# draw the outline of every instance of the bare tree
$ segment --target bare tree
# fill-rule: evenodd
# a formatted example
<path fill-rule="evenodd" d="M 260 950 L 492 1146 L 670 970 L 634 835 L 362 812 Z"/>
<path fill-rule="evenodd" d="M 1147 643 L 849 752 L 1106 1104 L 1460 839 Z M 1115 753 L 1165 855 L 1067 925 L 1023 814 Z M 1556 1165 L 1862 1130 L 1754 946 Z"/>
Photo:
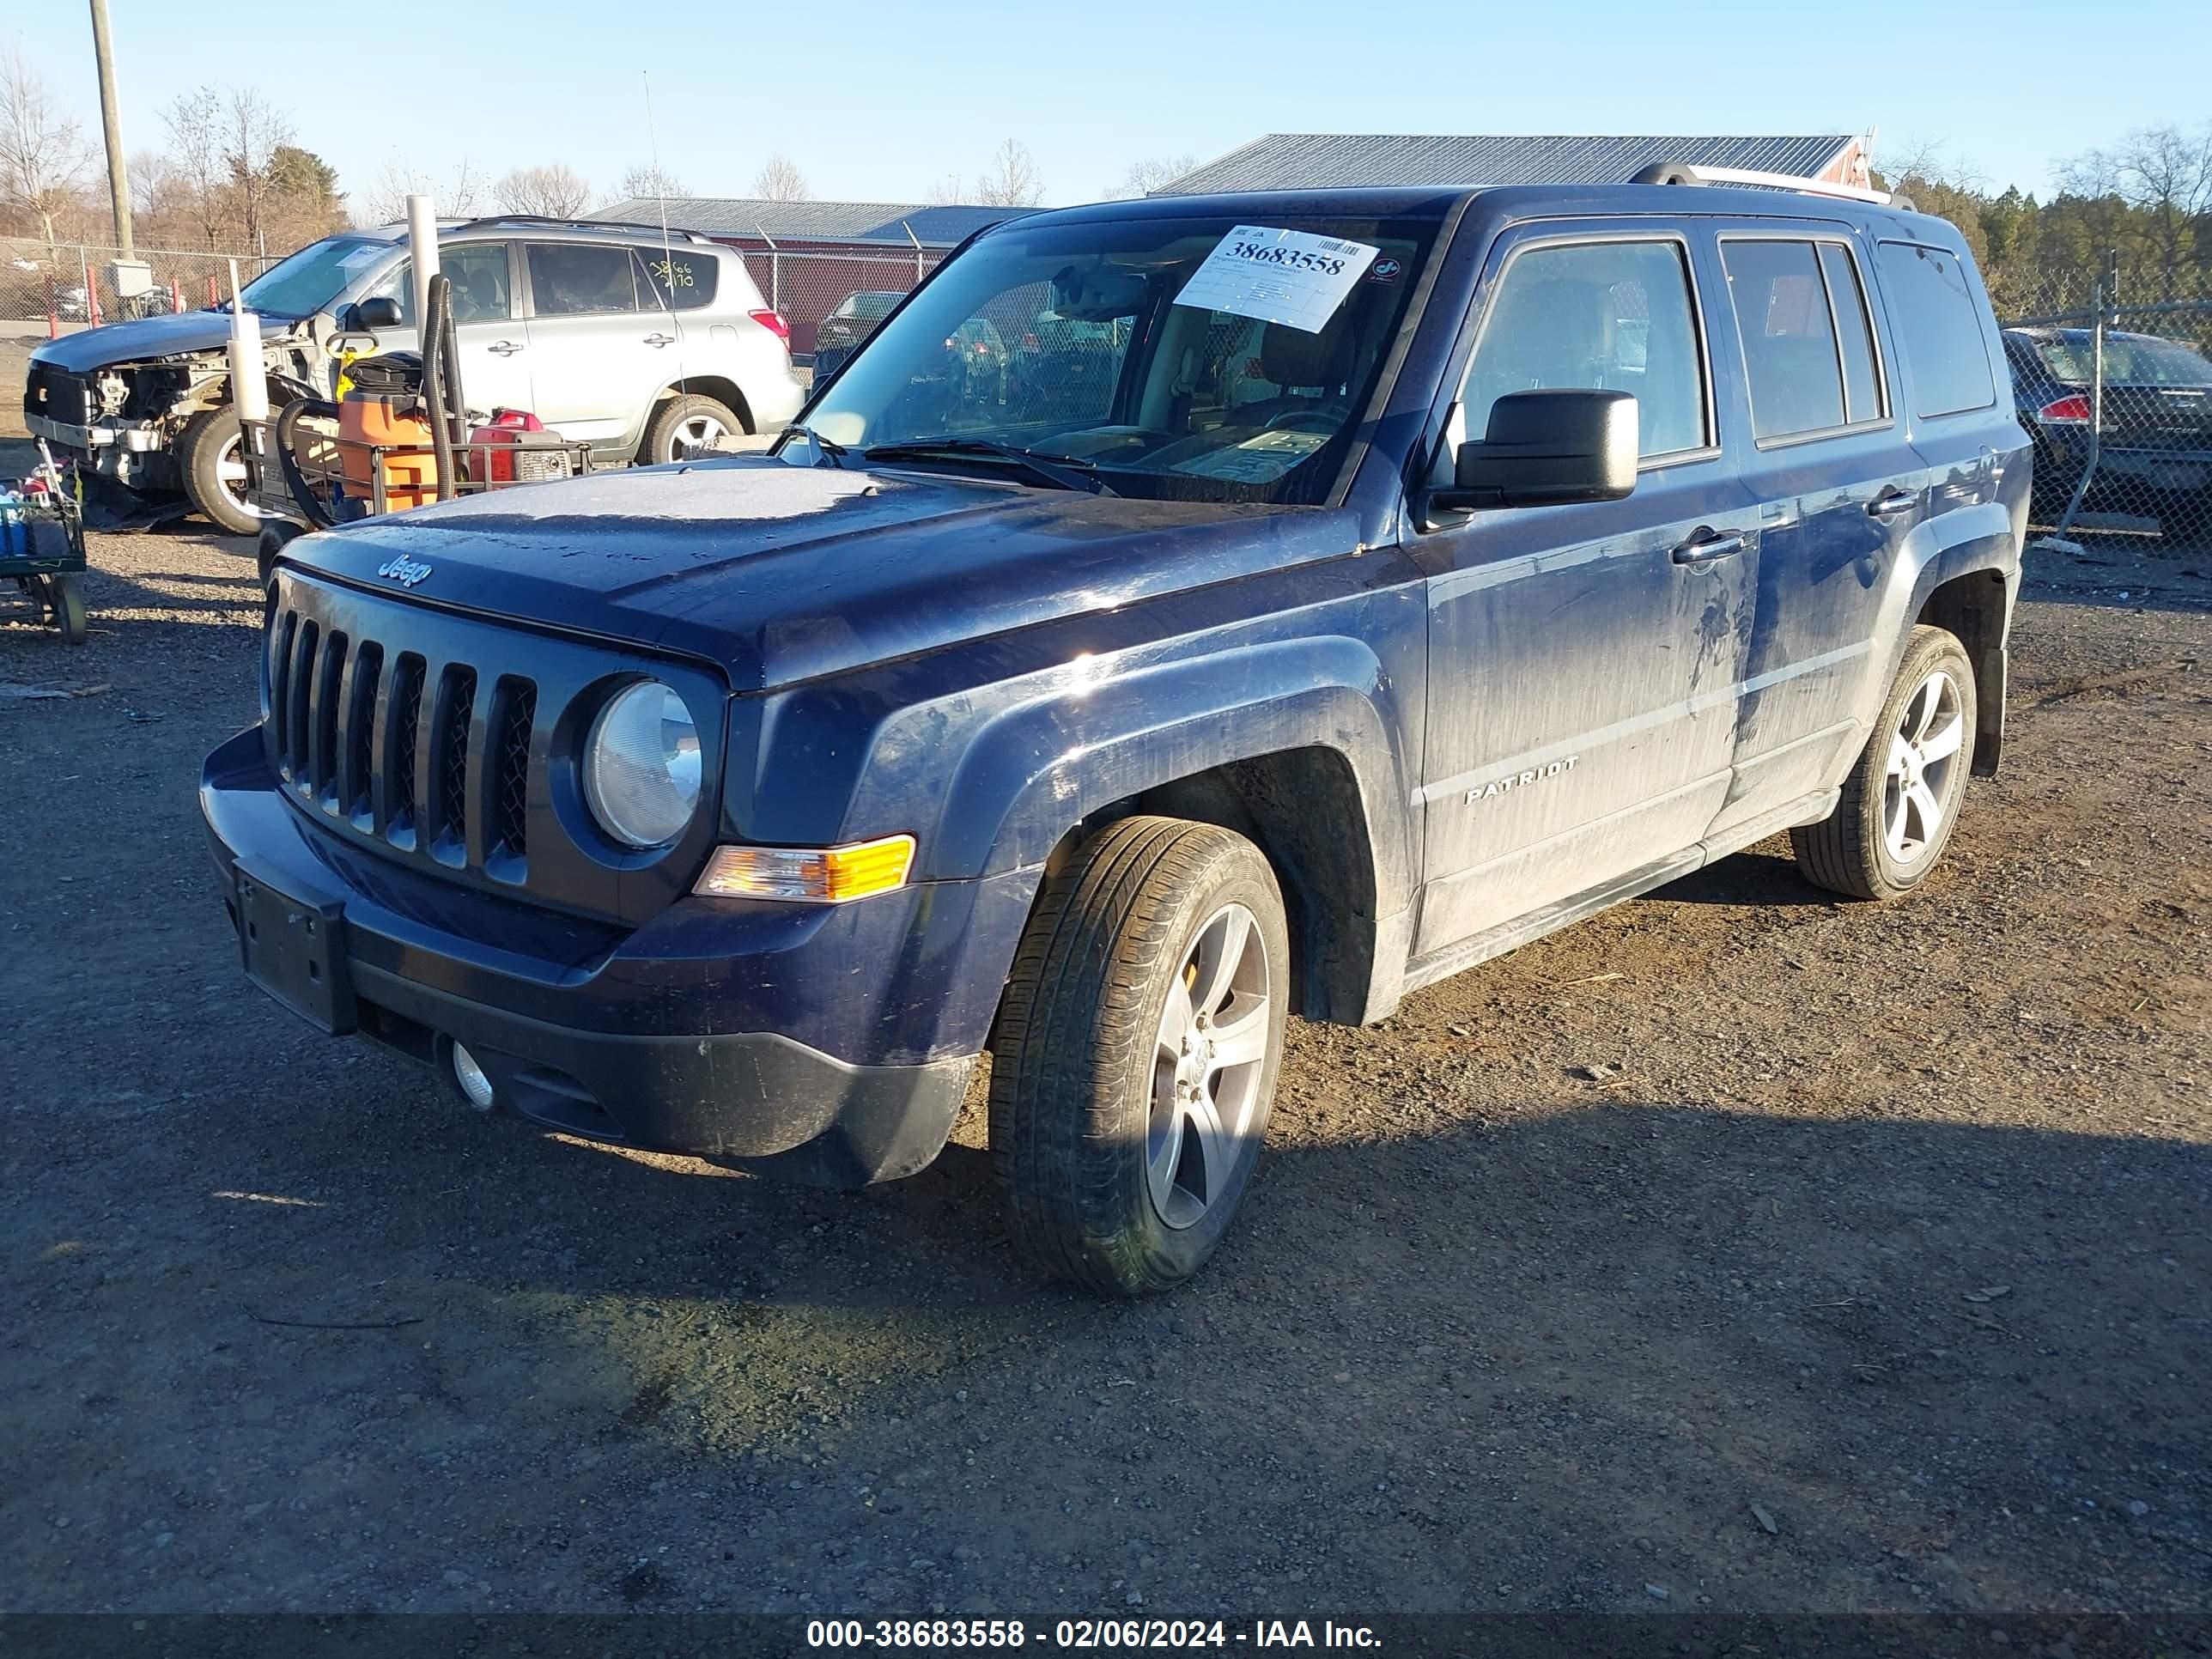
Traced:
<path fill-rule="evenodd" d="M 502 210 L 512 213 L 563 219 L 579 216 L 589 205 L 592 192 L 586 179 L 566 164 L 555 163 L 514 170 L 501 177 L 493 195 Z"/>
<path fill-rule="evenodd" d="M 935 206 L 966 204 L 969 200 L 960 174 L 949 174 L 929 188 L 923 198 L 927 204 Z"/>
<path fill-rule="evenodd" d="M 681 181 L 656 165 L 632 166 L 623 176 L 615 198 L 617 201 L 636 199 L 657 199 L 684 197 L 688 193 Z"/>
<path fill-rule="evenodd" d="M 55 240 L 55 217 L 70 203 L 81 185 L 91 157 L 77 122 L 61 112 L 37 68 L 14 46 L 0 53 L 0 204 L 35 219 L 42 238 L 51 249 Z"/>
<path fill-rule="evenodd" d="M 2065 192 L 2089 200 L 2112 202 L 2133 210 L 2164 276 L 2166 300 L 2174 298 L 2179 271 L 2196 251 L 2200 224 L 2212 210 L 2212 123 L 2192 133 L 2166 123 L 2130 131 L 2111 150 L 2089 150 L 2064 166 L 2059 176 Z"/>
<path fill-rule="evenodd" d="M 994 154 L 991 168 L 978 183 L 975 198 L 980 204 L 1005 207 L 1029 207 L 1041 204 L 1044 194 L 1044 183 L 1027 148 L 1010 137 Z"/>
<path fill-rule="evenodd" d="M 224 240 L 222 234 L 228 216 L 229 179 L 223 144 L 222 100 L 216 88 L 207 86 L 179 95 L 163 113 L 169 143 L 165 160 L 178 207 L 188 218 L 204 246 L 212 250 Z"/>
<path fill-rule="evenodd" d="M 262 251 L 269 202 L 282 191 L 273 165 L 277 149 L 292 144 L 293 132 L 290 122 L 252 88 L 232 88 L 228 93 L 222 109 L 221 140 L 247 250 Z"/>
<path fill-rule="evenodd" d="M 1109 193 L 1108 199 L 1132 198 L 1144 197 L 1194 170 L 1198 166 L 1198 158 L 1188 153 L 1176 157 L 1144 159 L 1133 163 L 1119 185 Z"/>
<path fill-rule="evenodd" d="M 760 199 L 781 202 L 805 201 L 811 198 L 811 191 L 805 177 L 795 163 L 787 155 L 779 153 L 770 156 L 757 173 L 753 185 L 754 196 Z"/>
<path fill-rule="evenodd" d="M 464 154 L 442 184 L 435 181 L 410 157 L 394 156 L 387 161 L 374 183 L 365 194 L 356 222 L 367 227 L 400 222 L 406 218 L 406 198 L 411 194 L 429 194 L 437 212 L 444 216 L 467 217 L 477 212 L 484 187 L 482 172 L 471 157 Z"/>

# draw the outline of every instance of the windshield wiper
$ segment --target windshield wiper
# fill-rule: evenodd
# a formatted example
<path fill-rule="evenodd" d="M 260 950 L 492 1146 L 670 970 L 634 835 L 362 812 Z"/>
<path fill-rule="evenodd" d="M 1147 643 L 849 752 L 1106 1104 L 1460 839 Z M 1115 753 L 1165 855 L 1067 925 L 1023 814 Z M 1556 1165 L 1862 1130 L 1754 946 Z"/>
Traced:
<path fill-rule="evenodd" d="M 1109 495 L 1119 494 L 1097 476 L 1095 464 L 1069 457 L 1049 455 L 986 440 L 966 438 L 945 438 L 896 442 L 872 447 L 862 452 L 864 459 L 872 461 L 974 458 L 1012 463 L 1054 487 Z"/>
<path fill-rule="evenodd" d="M 809 426 L 794 425 L 787 428 L 786 438 L 798 437 L 807 441 L 830 465 L 842 470 L 844 466 L 844 457 L 849 453 L 846 446 L 827 439 Z"/>

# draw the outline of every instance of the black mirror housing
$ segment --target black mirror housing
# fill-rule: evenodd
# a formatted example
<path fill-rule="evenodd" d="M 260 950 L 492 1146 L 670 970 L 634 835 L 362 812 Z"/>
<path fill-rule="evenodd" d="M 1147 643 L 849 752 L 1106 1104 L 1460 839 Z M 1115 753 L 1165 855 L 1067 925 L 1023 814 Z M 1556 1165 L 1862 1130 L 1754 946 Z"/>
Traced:
<path fill-rule="evenodd" d="M 368 331 L 400 326 L 404 319 L 399 301 L 391 296 L 373 296 L 354 304 L 343 325 L 349 330 Z"/>
<path fill-rule="evenodd" d="M 1506 394 L 1494 402 L 1485 439 L 1462 444 L 1455 453 L 1454 487 L 1431 492 L 1430 505 L 1449 512 L 1621 500 L 1633 493 L 1640 436 L 1635 395 L 1612 389 L 1557 388 Z"/>

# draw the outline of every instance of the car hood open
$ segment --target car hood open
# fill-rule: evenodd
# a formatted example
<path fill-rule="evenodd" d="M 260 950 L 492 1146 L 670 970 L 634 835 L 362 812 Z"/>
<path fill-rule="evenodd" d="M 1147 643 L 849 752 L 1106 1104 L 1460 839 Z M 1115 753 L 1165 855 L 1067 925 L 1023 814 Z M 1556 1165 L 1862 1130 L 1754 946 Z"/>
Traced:
<path fill-rule="evenodd" d="M 711 660 L 739 691 L 769 689 L 1087 611 L 1105 610 L 1352 548 L 1352 514 L 1343 510 L 1126 499 L 908 471 L 791 466 L 766 458 L 732 458 L 617 471 L 499 492 L 360 523 L 291 544 L 286 558 L 369 589 L 405 590 L 410 599 Z"/>

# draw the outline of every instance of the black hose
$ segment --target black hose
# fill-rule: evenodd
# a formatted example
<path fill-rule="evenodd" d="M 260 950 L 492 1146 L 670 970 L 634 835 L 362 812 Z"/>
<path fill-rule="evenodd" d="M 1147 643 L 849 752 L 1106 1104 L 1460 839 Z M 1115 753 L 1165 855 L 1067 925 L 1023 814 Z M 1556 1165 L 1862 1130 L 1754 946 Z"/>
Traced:
<path fill-rule="evenodd" d="M 293 435 L 299 420 L 310 415 L 336 421 L 339 413 L 337 404 L 318 399 L 299 398 L 286 405 L 278 415 L 273 427 L 272 445 L 289 495 L 313 528 L 330 528 L 338 521 L 310 486 L 297 466 L 293 450 Z"/>
<path fill-rule="evenodd" d="M 446 368 L 453 337 L 450 319 L 450 282 L 441 272 L 430 276 L 421 334 L 423 365 L 423 388 L 438 474 L 438 498 L 442 501 L 454 499 L 458 494 L 452 431 L 445 395 Z"/>

